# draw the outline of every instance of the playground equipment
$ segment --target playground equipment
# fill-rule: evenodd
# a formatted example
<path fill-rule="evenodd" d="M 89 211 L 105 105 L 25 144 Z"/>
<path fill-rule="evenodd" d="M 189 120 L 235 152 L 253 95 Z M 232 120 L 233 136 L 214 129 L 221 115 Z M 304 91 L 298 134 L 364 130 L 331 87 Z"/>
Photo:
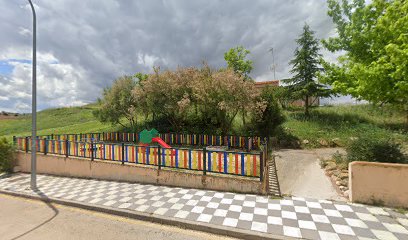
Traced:
<path fill-rule="evenodd" d="M 153 143 L 151 142 L 155 142 L 157 143 L 164 148 L 171 148 L 171 146 L 170 146 L 162 140 L 159 136 L 159 132 L 155 129 L 154 128 L 150 130 L 150 131 L 146 129 L 140 132 L 140 143 L 144 145 L 147 145 Z"/>

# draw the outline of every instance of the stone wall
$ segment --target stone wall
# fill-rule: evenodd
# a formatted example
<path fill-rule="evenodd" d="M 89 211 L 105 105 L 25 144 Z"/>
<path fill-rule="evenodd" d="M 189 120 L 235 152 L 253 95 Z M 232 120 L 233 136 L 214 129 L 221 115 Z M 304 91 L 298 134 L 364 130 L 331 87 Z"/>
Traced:
<path fill-rule="evenodd" d="M 396 207 L 403 207 L 408 208 L 408 164 L 372 163 L 374 162 L 353 162 L 349 164 L 349 177 L 350 199 L 353 202 L 365 203 L 377 205 L 382 205 Z"/>
<path fill-rule="evenodd" d="M 201 172 L 197 172 L 185 170 L 179 170 L 164 168 L 160 170 L 155 166 L 150 166 L 125 163 L 123 166 L 120 162 L 93 160 L 71 157 L 67 158 L 63 156 L 37 154 L 37 173 L 57 175 L 62 176 L 86 178 L 143 183 L 201 189 L 207 189 L 232 192 L 263 194 L 267 193 L 267 183 L 265 176 L 262 182 L 257 178 L 248 178 L 209 173 L 205 175 Z M 31 168 L 31 157 L 30 153 L 18 152 L 16 165 L 20 166 L 22 172 L 30 172 Z"/>

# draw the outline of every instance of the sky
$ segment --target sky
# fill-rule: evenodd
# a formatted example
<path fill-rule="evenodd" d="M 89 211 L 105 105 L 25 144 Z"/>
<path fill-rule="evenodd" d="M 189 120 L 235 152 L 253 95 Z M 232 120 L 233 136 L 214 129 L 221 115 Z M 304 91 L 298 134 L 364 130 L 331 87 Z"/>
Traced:
<path fill-rule="evenodd" d="M 37 13 L 37 79 L 38 110 L 54 107 L 77 106 L 93 102 L 101 95 L 103 88 L 110 86 L 117 76 L 132 75 L 137 72 L 151 73 L 153 66 L 159 66 L 163 69 L 174 69 L 178 67 L 200 66 L 204 60 L 214 68 L 225 67 L 224 53 L 230 48 L 241 45 L 251 51 L 249 58 L 253 61 L 254 67 L 250 75 L 255 81 L 273 80 L 274 76 L 271 70 L 272 56 L 268 49 L 274 48 L 277 79 L 290 77 L 290 61 L 296 48 L 295 40 L 301 34 L 303 25 L 307 23 L 316 33 L 316 37 L 320 39 L 329 37 L 335 33 L 333 23 L 327 15 L 327 3 L 323 0 L 181 0 L 68 0 L 33 0 Z M 31 112 L 31 83 L 32 15 L 27 0 L 0 0 L 0 111 L 19 112 Z M 329 60 L 335 60 L 335 55 L 323 50 L 320 52 Z"/>

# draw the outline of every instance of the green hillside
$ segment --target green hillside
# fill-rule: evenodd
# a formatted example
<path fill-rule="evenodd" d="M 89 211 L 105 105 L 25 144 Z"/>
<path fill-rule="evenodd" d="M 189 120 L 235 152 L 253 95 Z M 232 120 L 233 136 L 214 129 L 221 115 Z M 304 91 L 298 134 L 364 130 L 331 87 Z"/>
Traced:
<path fill-rule="evenodd" d="M 38 112 L 37 117 L 37 126 L 39 135 L 51 134 L 72 133 L 100 132 L 105 131 L 112 131 L 117 130 L 109 124 L 104 124 L 100 122 L 93 116 L 92 111 L 98 106 L 94 104 L 78 107 L 73 107 L 49 109 Z M 20 116 L 10 119 L 0 119 L 0 137 L 5 137 L 10 140 L 14 136 L 26 136 L 31 135 L 31 115 L 23 115 L 25 116 Z"/>

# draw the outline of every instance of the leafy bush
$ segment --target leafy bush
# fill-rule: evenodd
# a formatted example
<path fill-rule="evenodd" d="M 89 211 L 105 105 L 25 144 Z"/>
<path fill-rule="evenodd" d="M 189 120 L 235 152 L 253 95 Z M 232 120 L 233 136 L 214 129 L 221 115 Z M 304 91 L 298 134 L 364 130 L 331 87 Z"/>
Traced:
<path fill-rule="evenodd" d="M 255 132 L 260 136 L 270 136 L 276 133 L 276 128 L 284 122 L 284 117 L 274 94 L 274 88 L 264 88 L 260 96 L 261 100 L 257 102 L 257 105 L 254 110 L 254 116 L 253 121 L 251 125 L 255 128 Z"/>
<path fill-rule="evenodd" d="M 340 169 L 348 169 L 348 164 L 349 162 L 347 158 L 342 154 L 337 151 L 333 154 L 332 158 L 338 167 L 340 167 Z"/>
<path fill-rule="evenodd" d="M 12 145 L 4 138 L 3 138 L 1 139 L 0 140 L 0 172 L 11 172 L 13 167 L 14 157 L 14 149 Z"/>
<path fill-rule="evenodd" d="M 396 163 L 408 163 L 408 158 L 401 150 L 400 145 L 389 140 L 384 140 L 378 139 L 371 137 L 360 137 L 349 144 L 346 149 L 347 153 L 347 159 L 349 162 L 354 161 L 368 161 L 373 162 Z"/>

